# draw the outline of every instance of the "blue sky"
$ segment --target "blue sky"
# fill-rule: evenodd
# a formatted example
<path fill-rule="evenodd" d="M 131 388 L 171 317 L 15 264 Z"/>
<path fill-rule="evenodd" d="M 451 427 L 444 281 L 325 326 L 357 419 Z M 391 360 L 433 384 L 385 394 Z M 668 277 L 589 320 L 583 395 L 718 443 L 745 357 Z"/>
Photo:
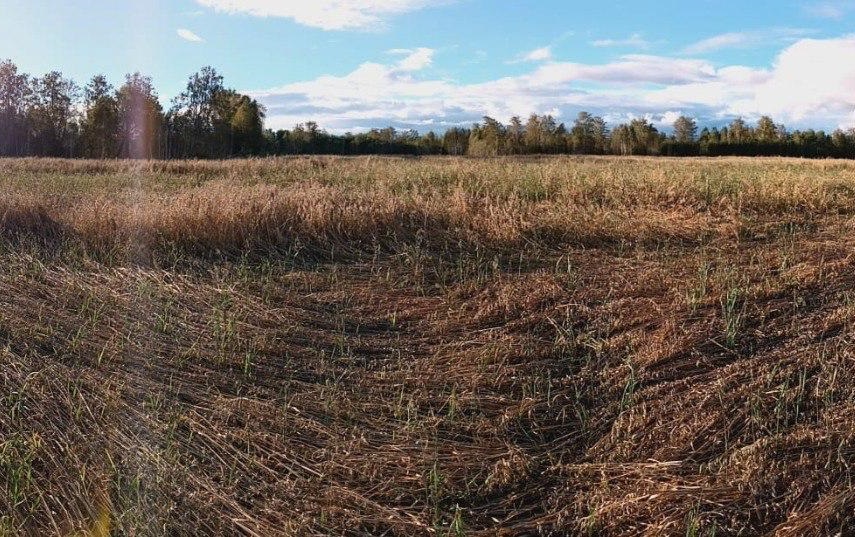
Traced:
<path fill-rule="evenodd" d="M 98 72 L 118 83 L 126 72 L 137 70 L 152 76 L 165 104 L 180 91 L 188 75 L 204 65 L 213 65 L 224 74 L 228 85 L 257 97 L 268 109 L 268 126 L 278 129 L 312 119 L 335 133 L 391 125 L 423 131 L 470 123 L 487 114 L 506 122 L 512 115 L 549 112 L 570 123 L 580 109 L 604 115 L 611 124 L 643 115 L 663 127 L 680 114 L 693 115 L 703 124 L 718 124 L 740 115 L 750 120 L 767 113 L 790 127 L 811 126 L 829 129 L 855 126 L 855 0 L 661 1 L 581 2 L 562 0 L 115 0 L 0 0 L 0 58 L 10 57 L 23 71 L 37 75 L 56 68 L 82 83 Z"/>

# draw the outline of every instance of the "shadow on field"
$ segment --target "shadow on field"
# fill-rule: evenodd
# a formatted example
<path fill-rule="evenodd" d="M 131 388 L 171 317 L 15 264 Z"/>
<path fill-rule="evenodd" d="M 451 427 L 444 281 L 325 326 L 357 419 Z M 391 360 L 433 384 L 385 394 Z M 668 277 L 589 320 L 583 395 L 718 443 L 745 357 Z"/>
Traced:
<path fill-rule="evenodd" d="M 10 205 L 0 202 L 0 239 L 7 241 L 11 247 L 16 247 L 26 243 L 50 250 L 55 250 L 62 247 L 74 238 L 74 231 L 67 226 L 57 221 L 42 207 L 38 205 L 22 205 L 16 204 Z"/>

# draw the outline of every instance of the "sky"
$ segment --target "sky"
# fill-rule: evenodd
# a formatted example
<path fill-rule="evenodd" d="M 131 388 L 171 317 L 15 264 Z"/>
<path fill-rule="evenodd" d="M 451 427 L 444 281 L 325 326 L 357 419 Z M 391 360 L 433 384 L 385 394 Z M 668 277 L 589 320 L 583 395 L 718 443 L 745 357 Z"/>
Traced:
<path fill-rule="evenodd" d="M 357 132 L 384 126 L 441 131 L 453 126 L 468 125 L 488 115 L 506 123 L 513 115 L 550 114 L 569 125 L 581 109 L 604 117 L 612 125 L 642 116 L 665 129 L 680 115 L 694 116 L 701 125 L 719 125 L 741 116 L 750 122 L 765 114 L 791 128 L 855 128 L 855 0 L 661 0 L 657 2 L 548 0 L 123 0 L 0 0 L 0 58 L 11 58 L 22 71 L 35 75 L 58 69 L 81 84 L 101 72 L 117 85 L 129 71 L 151 75 L 165 105 L 185 87 L 188 75 L 209 64 L 224 74 L 227 85 L 258 99 L 267 108 L 267 126 L 276 129 L 314 120 L 330 132 Z"/>

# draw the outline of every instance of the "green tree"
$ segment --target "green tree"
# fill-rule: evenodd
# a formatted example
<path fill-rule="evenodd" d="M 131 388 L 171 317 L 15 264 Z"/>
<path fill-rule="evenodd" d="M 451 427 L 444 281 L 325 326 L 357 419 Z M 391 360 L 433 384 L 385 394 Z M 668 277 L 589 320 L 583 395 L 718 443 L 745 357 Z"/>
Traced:
<path fill-rule="evenodd" d="M 442 141 L 433 131 L 429 131 L 426 135 L 418 138 L 416 142 L 418 145 L 420 154 L 436 155 L 442 153 Z"/>
<path fill-rule="evenodd" d="M 727 130 L 727 141 L 731 143 L 740 143 L 749 141 L 751 134 L 744 121 L 741 117 L 733 120 L 730 124 Z"/>
<path fill-rule="evenodd" d="M 217 154 L 216 137 L 217 122 L 221 124 L 218 113 L 222 108 L 217 101 L 221 93 L 225 91 L 222 77 L 213 67 L 207 66 L 189 77 L 185 90 L 174 99 L 169 115 L 171 137 L 177 154 L 186 157 L 212 157 Z"/>
<path fill-rule="evenodd" d="M 661 136 L 657 129 L 646 120 L 647 119 L 633 119 L 628 125 L 624 124 L 620 125 L 613 131 L 611 140 L 612 144 L 612 151 L 617 154 L 624 155 L 638 155 L 657 154 L 662 140 Z"/>
<path fill-rule="evenodd" d="M 634 147 L 632 136 L 632 132 L 627 124 L 620 124 L 612 130 L 610 142 L 611 152 L 618 155 L 631 155 Z"/>
<path fill-rule="evenodd" d="M 117 101 L 113 93 L 113 89 L 104 75 L 95 75 L 84 90 L 85 115 L 81 125 L 81 132 L 84 155 L 93 158 L 101 158 L 114 157 L 118 155 L 119 114 Z"/>
<path fill-rule="evenodd" d="M 258 153 L 261 149 L 263 141 L 263 136 L 265 109 L 255 100 L 241 94 L 236 100 L 234 113 L 230 124 L 233 135 L 233 142 L 231 154 L 249 155 Z"/>
<path fill-rule="evenodd" d="M 26 153 L 28 134 L 27 113 L 28 102 L 31 91 L 26 74 L 19 74 L 17 66 L 10 60 L 0 61 L 0 156 L 20 156 Z"/>
<path fill-rule="evenodd" d="M 603 118 L 595 116 L 583 111 L 579 113 L 570 132 L 570 147 L 573 152 L 581 154 L 601 154 L 608 151 L 608 133 L 606 124 Z"/>
<path fill-rule="evenodd" d="M 524 144 L 528 153 L 542 153 L 544 144 L 544 129 L 539 116 L 533 113 L 529 118 L 524 128 Z"/>
<path fill-rule="evenodd" d="M 763 115 L 758 121 L 755 131 L 755 135 L 758 141 L 766 143 L 776 141 L 778 138 L 778 127 L 770 117 Z"/>
<path fill-rule="evenodd" d="M 674 123 L 673 127 L 674 129 L 674 137 L 677 142 L 682 143 L 691 143 L 696 140 L 697 130 L 697 125 L 694 119 L 686 116 L 680 116 Z"/>
<path fill-rule="evenodd" d="M 633 154 L 657 154 L 661 140 L 658 130 L 645 119 L 635 119 L 631 121 L 630 126 L 635 146 Z"/>
<path fill-rule="evenodd" d="M 512 117 L 507 129 L 507 136 L 508 150 L 510 154 L 519 154 L 523 152 L 524 148 L 524 139 L 525 129 L 519 116 Z"/>
<path fill-rule="evenodd" d="M 505 145 L 506 129 L 500 122 L 486 115 L 483 119 L 483 125 L 474 125 L 471 131 L 468 147 L 468 154 L 475 156 L 495 156 L 501 154 Z"/>
<path fill-rule="evenodd" d="M 603 154 L 608 151 L 609 137 L 607 125 L 603 118 L 599 116 L 592 116 L 589 127 L 592 135 L 594 144 L 593 148 L 593 152 L 597 154 Z"/>
<path fill-rule="evenodd" d="M 74 82 L 66 78 L 58 71 L 53 71 L 40 78 L 32 79 L 31 105 L 28 111 L 30 128 L 32 133 L 34 149 L 39 155 L 59 157 L 75 157 L 77 125 L 74 123 L 75 115 L 74 105 L 79 94 L 79 89 Z"/>
<path fill-rule="evenodd" d="M 116 94 L 119 127 L 118 134 L 119 151 L 122 157 L 136 159 L 147 159 L 156 158 L 162 154 L 161 145 L 161 136 L 163 129 L 164 117 L 157 93 L 150 78 L 139 73 L 126 75 L 125 82 Z"/>
<path fill-rule="evenodd" d="M 442 139 L 442 143 L 443 151 L 449 155 L 464 155 L 468 154 L 469 141 L 471 133 L 469 129 L 457 127 L 452 127 L 445 132 Z"/>

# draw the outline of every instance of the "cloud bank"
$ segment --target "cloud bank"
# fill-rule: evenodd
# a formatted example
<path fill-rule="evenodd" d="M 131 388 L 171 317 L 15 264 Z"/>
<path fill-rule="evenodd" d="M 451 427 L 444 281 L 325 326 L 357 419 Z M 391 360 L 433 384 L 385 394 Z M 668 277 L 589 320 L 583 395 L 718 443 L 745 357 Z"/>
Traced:
<path fill-rule="evenodd" d="M 329 75 L 268 90 L 251 92 L 268 107 L 268 124 L 274 128 L 290 128 L 296 123 L 314 120 L 333 132 L 358 131 L 385 125 L 426 130 L 468 124 L 487 114 L 505 122 L 514 115 L 526 116 L 531 113 L 551 113 L 569 122 L 580 109 L 602 114 L 612 123 L 643 115 L 663 126 L 681 113 L 692 115 L 704 122 L 721 122 L 740 115 L 751 121 L 766 113 L 792 127 L 799 126 L 855 127 L 855 45 L 855 35 L 834 39 L 802 39 L 786 47 L 769 67 L 717 66 L 707 60 L 633 54 L 607 63 L 591 64 L 555 61 L 538 64 L 525 74 L 465 85 L 450 79 L 428 76 L 435 51 L 428 49 L 396 51 L 405 58 L 390 64 L 367 62 L 341 77 Z"/>

